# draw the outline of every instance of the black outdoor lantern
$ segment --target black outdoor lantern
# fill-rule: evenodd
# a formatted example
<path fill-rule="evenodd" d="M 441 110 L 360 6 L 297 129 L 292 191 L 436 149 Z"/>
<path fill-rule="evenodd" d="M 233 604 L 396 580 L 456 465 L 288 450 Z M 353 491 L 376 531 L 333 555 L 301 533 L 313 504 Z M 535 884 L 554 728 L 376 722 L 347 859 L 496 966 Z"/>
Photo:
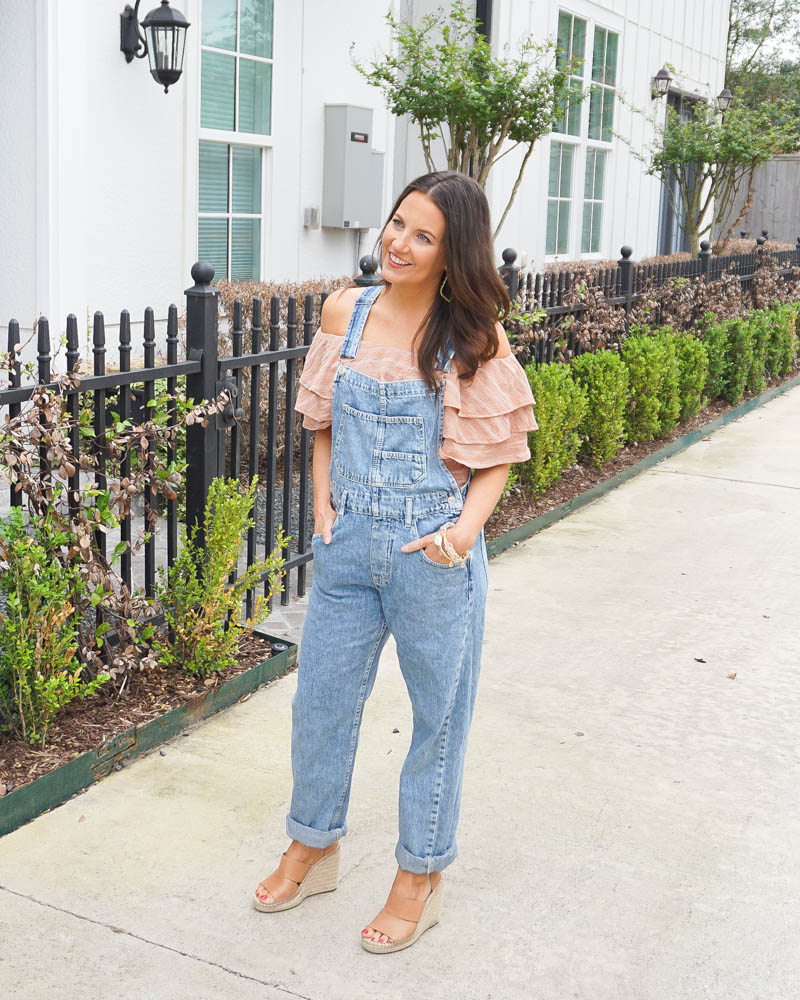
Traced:
<path fill-rule="evenodd" d="M 178 80 L 182 72 L 186 31 L 190 25 L 183 13 L 170 7 L 168 0 L 161 0 L 161 5 L 148 13 L 139 26 L 138 11 L 141 0 L 136 0 L 135 8 L 127 4 L 121 16 L 121 49 L 125 54 L 126 61 L 130 63 L 135 58 L 143 58 L 146 54 L 149 60 L 151 75 L 168 93 L 168 88 Z"/>
<path fill-rule="evenodd" d="M 724 112 L 730 108 L 734 100 L 733 95 L 729 88 L 726 86 L 716 98 L 716 104 L 719 111 Z"/>
<path fill-rule="evenodd" d="M 669 90 L 673 77 L 669 70 L 664 66 L 658 72 L 652 80 L 652 96 L 654 99 L 666 96 Z"/>

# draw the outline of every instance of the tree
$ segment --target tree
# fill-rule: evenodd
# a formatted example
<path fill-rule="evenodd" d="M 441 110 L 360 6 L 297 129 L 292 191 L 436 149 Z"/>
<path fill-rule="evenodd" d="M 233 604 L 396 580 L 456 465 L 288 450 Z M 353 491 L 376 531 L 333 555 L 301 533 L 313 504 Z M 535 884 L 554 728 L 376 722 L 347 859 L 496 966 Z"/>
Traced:
<path fill-rule="evenodd" d="M 655 134 L 648 151 L 650 155 L 648 172 L 661 178 L 679 224 L 689 239 L 691 254 L 697 256 L 701 238 L 711 231 L 712 225 L 722 226 L 726 223 L 732 206 L 743 183 L 751 184 L 755 169 L 776 154 L 791 148 L 794 138 L 790 125 L 781 119 L 774 105 L 753 109 L 739 101 L 722 114 L 705 102 L 697 101 L 692 119 L 684 122 L 673 108 L 667 106 L 664 124 L 655 123 Z M 678 198 L 669 182 L 671 176 L 676 180 Z M 727 227 L 729 234 L 737 223 L 737 219 Z"/>
<path fill-rule="evenodd" d="M 797 15 L 797 0 L 731 0 L 729 11 L 729 25 L 726 52 L 726 81 L 729 81 L 731 71 L 735 70 L 741 75 L 764 67 L 765 46 L 768 40 L 774 45 L 785 44 L 796 48 L 800 41 L 800 19 Z"/>
<path fill-rule="evenodd" d="M 796 11 L 796 0 L 731 0 L 726 57 L 726 84 L 742 102 L 755 109 L 767 104 L 775 105 L 781 115 L 794 129 L 796 144 L 800 144 L 800 61 L 775 57 L 783 49 L 796 51 L 800 43 L 800 19 Z"/>
<path fill-rule="evenodd" d="M 524 150 L 520 168 L 494 236 L 498 234 L 513 203 L 536 142 L 552 130 L 568 101 L 582 100 L 584 95 L 568 94 L 571 64 L 561 59 L 555 64 L 553 42 L 538 44 L 529 36 L 521 41 L 517 56 L 494 57 L 488 41 L 477 29 L 478 23 L 467 10 L 464 0 L 453 0 L 449 13 L 442 10 L 422 18 L 417 27 L 388 14 L 393 52 L 366 65 L 354 60 L 355 67 L 369 83 L 381 90 L 392 113 L 398 116 L 408 115 L 419 130 L 426 166 L 433 172 L 439 141 L 448 169 L 470 175 L 484 188 L 493 165 L 517 148 Z"/>

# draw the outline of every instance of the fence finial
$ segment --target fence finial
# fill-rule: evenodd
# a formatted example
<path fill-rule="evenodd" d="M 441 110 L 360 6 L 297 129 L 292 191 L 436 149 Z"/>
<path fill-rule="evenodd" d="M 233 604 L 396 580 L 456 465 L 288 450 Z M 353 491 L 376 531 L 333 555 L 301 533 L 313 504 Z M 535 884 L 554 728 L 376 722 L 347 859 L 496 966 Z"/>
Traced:
<path fill-rule="evenodd" d="M 360 287 L 365 287 L 379 284 L 383 281 L 377 274 L 377 262 L 371 253 L 360 258 L 359 263 L 360 274 L 354 278 L 355 284 Z"/>
<path fill-rule="evenodd" d="M 214 268 L 208 261 L 202 260 L 195 263 L 191 270 L 191 276 L 194 280 L 197 286 L 209 285 L 214 277 Z"/>
<path fill-rule="evenodd" d="M 520 268 L 515 262 L 518 255 L 516 250 L 512 248 L 506 248 L 502 252 L 503 265 L 500 266 L 499 273 L 507 288 L 509 297 L 512 301 L 517 297 L 519 290 L 519 276 Z"/>

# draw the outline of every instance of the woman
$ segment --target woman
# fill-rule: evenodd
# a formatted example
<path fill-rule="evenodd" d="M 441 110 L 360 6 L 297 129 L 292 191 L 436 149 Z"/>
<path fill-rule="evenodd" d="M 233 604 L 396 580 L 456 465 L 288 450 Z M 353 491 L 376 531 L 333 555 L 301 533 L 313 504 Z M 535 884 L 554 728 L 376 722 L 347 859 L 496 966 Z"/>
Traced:
<path fill-rule="evenodd" d="M 386 905 L 361 934 L 363 948 L 385 954 L 406 948 L 438 921 L 443 889 L 441 871 L 455 859 L 464 757 L 478 679 L 487 585 L 487 558 L 482 528 L 504 489 L 510 464 L 528 459 L 527 432 L 535 428 L 530 387 L 498 320 L 507 314 L 509 299 L 494 266 L 488 203 L 478 184 L 463 175 L 443 172 L 420 176 L 402 192 L 381 235 L 382 286 L 347 289 L 328 298 L 305 362 L 295 409 L 304 414 L 304 427 L 316 431 L 313 461 L 315 534 L 312 539 L 314 575 L 300 649 L 297 690 L 293 700 L 292 758 L 294 785 L 286 832 L 293 838 L 276 871 L 259 885 L 253 905 L 265 912 L 296 907 L 306 896 L 335 889 L 363 705 L 372 690 L 381 650 L 391 632 L 413 707 L 413 736 L 400 778 L 398 871 Z"/>

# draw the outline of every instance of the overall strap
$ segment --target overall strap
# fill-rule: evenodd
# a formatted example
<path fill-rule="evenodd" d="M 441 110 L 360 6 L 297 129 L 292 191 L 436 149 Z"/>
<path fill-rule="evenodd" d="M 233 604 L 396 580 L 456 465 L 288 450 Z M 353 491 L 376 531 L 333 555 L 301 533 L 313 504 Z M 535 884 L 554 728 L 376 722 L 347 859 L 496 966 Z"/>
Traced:
<path fill-rule="evenodd" d="M 370 309 L 383 287 L 382 285 L 368 286 L 357 299 L 347 328 L 340 354 L 340 358 L 355 358 L 357 353 L 363 331 Z"/>

